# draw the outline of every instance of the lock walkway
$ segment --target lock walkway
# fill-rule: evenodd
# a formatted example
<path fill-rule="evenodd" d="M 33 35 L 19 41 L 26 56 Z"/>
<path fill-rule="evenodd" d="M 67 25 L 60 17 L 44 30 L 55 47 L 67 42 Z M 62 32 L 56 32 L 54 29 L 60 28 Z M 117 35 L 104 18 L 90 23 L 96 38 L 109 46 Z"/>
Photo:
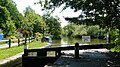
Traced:
<path fill-rule="evenodd" d="M 62 54 L 61 57 L 52 64 L 49 64 L 49 63 L 43 67 L 120 67 L 120 63 L 119 65 L 120 59 L 113 59 L 109 56 L 108 55 L 109 50 L 105 49 L 90 49 L 88 50 L 79 50 L 79 57 L 81 58 L 74 58 L 74 51 L 72 50 L 66 51 L 62 51 L 63 56 Z M 117 62 L 119 63 L 116 63 Z"/>

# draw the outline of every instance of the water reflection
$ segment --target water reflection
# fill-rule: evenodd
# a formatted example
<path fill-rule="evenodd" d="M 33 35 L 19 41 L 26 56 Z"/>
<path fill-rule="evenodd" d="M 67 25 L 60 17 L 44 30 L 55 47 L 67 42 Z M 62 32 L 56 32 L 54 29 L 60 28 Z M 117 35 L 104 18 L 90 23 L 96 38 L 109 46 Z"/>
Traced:
<path fill-rule="evenodd" d="M 106 40 L 100 39 L 95 38 L 97 39 L 91 39 L 91 42 L 83 42 L 81 38 L 76 38 L 68 37 L 64 37 L 60 40 L 53 40 L 52 44 L 51 42 L 52 46 L 64 46 L 73 45 L 77 42 L 82 45 L 83 44 L 93 44 L 106 43 Z"/>

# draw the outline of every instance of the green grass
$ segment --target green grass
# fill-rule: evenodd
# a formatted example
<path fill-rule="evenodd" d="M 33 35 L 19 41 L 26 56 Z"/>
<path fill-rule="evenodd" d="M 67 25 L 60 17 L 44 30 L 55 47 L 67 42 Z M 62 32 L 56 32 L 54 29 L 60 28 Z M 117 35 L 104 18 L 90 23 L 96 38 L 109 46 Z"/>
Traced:
<path fill-rule="evenodd" d="M 0 42 L 0 45 L 8 44 L 6 42 Z"/>
<path fill-rule="evenodd" d="M 13 56 L 24 51 L 24 45 L 20 46 L 19 47 L 17 46 L 9 48 L 1 49 L 0 50 L 0 60 L 3 59 Z M 31 43 L 27 43 L 30 49 L 37 48 L 41 47 L 46 45 L 46 43 L 42 43 L 39 41 L 35 41 Z"/>
<path fill-rule="evenodd" d="M 31 43 L 27 43 L 30 45 L 28 45 L 29 49 L 38 48 L 46 45 L 46 43 L 42 43 L 39 41 L 35 41 Z"/>

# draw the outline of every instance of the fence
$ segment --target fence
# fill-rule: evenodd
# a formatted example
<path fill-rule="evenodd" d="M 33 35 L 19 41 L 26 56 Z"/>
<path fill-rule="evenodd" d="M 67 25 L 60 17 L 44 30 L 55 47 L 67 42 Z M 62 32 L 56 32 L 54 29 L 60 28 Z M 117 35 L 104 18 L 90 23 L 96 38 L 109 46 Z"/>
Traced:
<path fill-rule="evenodd" d="M 1 40 L 0 43 L 5 42 L 5 44 L 2 44 L 0 47 L 3 48 L 11 48 L 13 46 L 20 46 L 22 44 L 26 44 L 27 42 L 31 42 L 36 38 L 32 37 L 28 37 L 30 38 L 24 38 L 12 39 L 5 40 Z"/>

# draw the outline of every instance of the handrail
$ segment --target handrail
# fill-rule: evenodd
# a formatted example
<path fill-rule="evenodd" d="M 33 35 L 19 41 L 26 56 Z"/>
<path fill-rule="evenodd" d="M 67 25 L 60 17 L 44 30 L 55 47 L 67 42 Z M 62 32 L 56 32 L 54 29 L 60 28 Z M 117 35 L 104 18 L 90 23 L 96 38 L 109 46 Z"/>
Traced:
<path fill-rule="evenodd" d="M 105 48 L 109 48 L 107 49 L 114 47 L 114 43 L 109 43 L 111 44 L 96 44 L 84 45 L 72 46 L 58 47 L 42 48 L 40 49 L 25 49 L 24 52 L 24 56 L 27 56 L 29 52 L 34 52 L 41 53 L 39 52 L 46 53 L 48 51 L 55 51 L 56 53 L 60 52 L 59 53 L 64 50 L 77 50 L 90 49 L 96 49 Z"/>
<path fill-rule="evenodd" d="M 22 66 L 25 67 L 32 67 L 36 65 L 36 67 L 44 67 L 44 65 L 48 64 L 46 63 L 51 63 L 52 61 L 52 63 L 58 59 L 56 58 L 58 58 L 62 55 L 61 51 L 64 50 L 76 50 L 74 51 L 75 53 L 74 57 L 76 58 L 80 58 L 79 55 L 79 50 L 86 49 L 93 49 L 104 48 L 108 48 L 110 45 L 110 47 L 114 47 L 114 43 L 104 44 L 98 44 L 84 45 L 80 45 L 77 43 L 76 42 L 75 46 L 71 46 L 57 47 L 46 48 L 36 49 L 24 49 L 24 54 L 22 56 Z M 55 52 L 55 56 L 53 57 L 49 57 L 47 54 L 47 52 L 49 52 L 50 51 L 54 51 Z"/>

